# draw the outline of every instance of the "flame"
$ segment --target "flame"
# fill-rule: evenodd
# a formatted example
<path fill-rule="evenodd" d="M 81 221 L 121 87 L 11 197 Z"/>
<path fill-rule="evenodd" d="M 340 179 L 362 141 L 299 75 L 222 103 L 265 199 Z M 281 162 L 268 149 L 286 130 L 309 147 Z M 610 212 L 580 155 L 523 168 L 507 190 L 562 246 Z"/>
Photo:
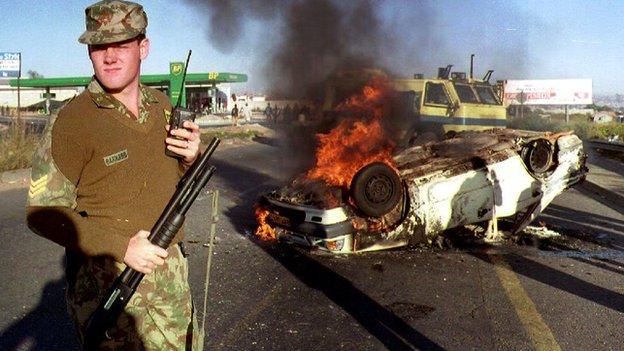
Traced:
<path fill-rule="evenodd" d="M 348 117 L 341 121 L 338 126 L 326 134 L 316 134 L 319 145 L 316 154 L 315 166 L 305 175 L 312 180 L 323 180 L 329 185 L 349 188 L 353 176 L 363 167 L 373 162 L 383 162 L 396 169 L 391 155 L 394 149 L 394 143 L 386 136 L 381 123 L 383 116 L 384 106 L 391 90 L 387 79 L 381 78 L 375 78 L 364 87 L 361 94 L 353 96 L 338 106 L 337 110 Z"/>
<path fill-rule="evenodd" d="M 266 218 L 269 214 L 269 211 L 264 208 L 258 204 L 254 204 L 254 210 L 258 226 L 256 229 L 255 234 L 257 236 L 261 239 L 265 241 L 277 241 L 277 236 L 275 230 L 267 223 Z"/>

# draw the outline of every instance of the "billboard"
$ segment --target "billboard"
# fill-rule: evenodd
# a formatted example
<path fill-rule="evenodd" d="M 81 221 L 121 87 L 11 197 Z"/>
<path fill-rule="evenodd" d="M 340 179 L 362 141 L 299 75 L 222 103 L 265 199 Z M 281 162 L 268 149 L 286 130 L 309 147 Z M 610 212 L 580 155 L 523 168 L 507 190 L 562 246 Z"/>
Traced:
<path fill-rule="evenodd" d="M 0 52 L 0 78 L 7 77 L 20 77 L 20 71 L 21 67 L 20 63 L 21 57 L 21 53 L 15 52 Z"/>
<path fill-rule="evenodd" d="M 504 88 L 504 101 L 505 105 L 519 104 L 532 105 L 585 105 L 593 103 L 592 86 L 592 79 L 553 79 L 551 80 L 506 80 Z"/>

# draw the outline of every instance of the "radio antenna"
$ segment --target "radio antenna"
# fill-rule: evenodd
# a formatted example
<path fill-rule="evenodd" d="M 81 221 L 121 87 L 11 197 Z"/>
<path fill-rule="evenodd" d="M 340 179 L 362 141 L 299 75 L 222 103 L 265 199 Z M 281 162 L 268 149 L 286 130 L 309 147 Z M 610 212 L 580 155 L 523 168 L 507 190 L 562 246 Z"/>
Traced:
<path fill-rule="evenodd" d="M 184 88 L 187 71 L 188 65 L 192 51 L 193 50 L 189 50 L 184 68 L 184 69 L 180 91 L 178 99 L 176 104 L 176 108 L 179 108 L 181 105 L 182 95 Z"/>

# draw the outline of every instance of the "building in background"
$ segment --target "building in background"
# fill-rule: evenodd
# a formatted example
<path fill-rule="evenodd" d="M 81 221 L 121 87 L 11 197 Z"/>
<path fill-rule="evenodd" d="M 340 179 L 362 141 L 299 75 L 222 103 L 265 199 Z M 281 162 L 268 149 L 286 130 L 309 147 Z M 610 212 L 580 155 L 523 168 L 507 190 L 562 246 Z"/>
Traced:
<path fill-rule="evenodd" d="M 198 73 L 187 73 L 184 88 L 182 85 L 184 62 L 171 62 L 169 74 L 141 75 L 141 83 L 160 90 L 169 96 L 172 104 L 176 105 L 181 96 L 180 105 L 199 113 L 227 113 L 233 106 L 231 83 L 242 83 L 247 81 L 247 75 L 238 73 L 220 72 Z M 13 78 L 9 79 L 0 79 L 0 108 L 14 110 L 18 105 L 18 84 L 19 86 L 19 104 L 21 111 L 29 111 L 34 105 L 37 109 L 36 113 L 49 114 L 57 103 L 69 99 L 83 91 L 93 77 L 69 77 L 22 79 Z M 179 95 L 182 87 L 183 94 Z"/>
<path fill-rule="evenodd" d="M 593 123 L 609 123 L 615 121 L 616 121 L 616 116 L 615 112 L 607 111 L 602 111 L 595 113 L 592 118 Z M 619 119 L 618 117 L 618 121 L 619 123 Z"/>

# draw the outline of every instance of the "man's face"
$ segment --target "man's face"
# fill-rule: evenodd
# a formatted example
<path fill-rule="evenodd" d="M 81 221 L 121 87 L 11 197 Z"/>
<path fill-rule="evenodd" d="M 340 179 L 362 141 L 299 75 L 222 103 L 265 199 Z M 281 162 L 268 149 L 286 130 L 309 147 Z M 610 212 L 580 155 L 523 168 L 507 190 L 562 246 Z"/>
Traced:
<path fill-rule="evenodd" d="M 147 57 L 149 50 L 149 40 L 145 38 L 141 40 L 133 39 L 116 43 L 97 45 L 89 45 L 89 55 L 93 65 L 95 75 L 98 80 L 108 92 L 114 93 L 118 93 L 123 91 L 134 83 L 138 83 L 140 71 L 140 62 Z"/>

